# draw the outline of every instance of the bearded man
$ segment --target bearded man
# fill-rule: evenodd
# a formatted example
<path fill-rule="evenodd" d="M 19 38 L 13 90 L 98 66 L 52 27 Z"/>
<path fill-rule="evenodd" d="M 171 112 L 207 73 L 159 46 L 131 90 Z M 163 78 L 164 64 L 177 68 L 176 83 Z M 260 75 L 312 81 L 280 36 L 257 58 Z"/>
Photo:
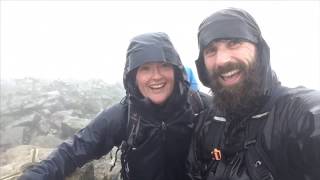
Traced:
<path fill-rule="evenodd" d="M 200 52 L 196 63 L 200 81 L 206 86 L 210 88 L 214 96 L 213 103 L 215 111 L 204 121 L 200 121 L 196 126 L 188 159 L 189 171 L 189 178 L 194 179 L 219 180 L 320 180 L 320 92 L 302 87 L 294 88 L 288 88 L 281 85 L 271 68 L 269 47 L 263 38 L 259 28 L 253 17 L 244 10 L 231 8 L 218 11 L 207 18 L 199 25 L 198 40 Z"/>

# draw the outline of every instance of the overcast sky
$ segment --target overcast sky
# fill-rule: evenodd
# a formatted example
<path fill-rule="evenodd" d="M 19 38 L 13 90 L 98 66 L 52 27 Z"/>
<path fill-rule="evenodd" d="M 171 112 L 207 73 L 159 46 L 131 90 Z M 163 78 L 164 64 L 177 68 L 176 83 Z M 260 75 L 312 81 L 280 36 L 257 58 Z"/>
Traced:
<path fill-rule="evenodd" d="M 271 48 L 271 60 L 272 66 L 283 84 L 291 87 L 302 85 L 311 88 L 320 89 L 320 1 L 206 1 L 89 1 L 17 1 L 1 0 L 1 79 L 31 77 L 50 79 L 83 79 L 98 78 L 110 83 L 121 82 L 126 51 L 130 40 L 133 36 L 146 32 L 163 31 L 169 35 L 180 55 L 183 62 L 195 70 L 194 61 L 198 57 L 197 34 L 197 29 L 202 20 L 218 9 L 230 7 L 243 8 L 253 15 L 261 28 L 263 36 Z"/>

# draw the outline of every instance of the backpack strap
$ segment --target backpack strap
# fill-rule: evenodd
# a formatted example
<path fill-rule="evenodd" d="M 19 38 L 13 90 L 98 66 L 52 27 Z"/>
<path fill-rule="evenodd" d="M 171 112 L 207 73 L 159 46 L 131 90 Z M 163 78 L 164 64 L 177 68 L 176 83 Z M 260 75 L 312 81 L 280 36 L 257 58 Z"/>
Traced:
<path fill-rule="evenodd" d="M 132 108 L 132 103 L 130 100 L 130 94 L 128 95 L 127 96 L 128 109 L 127 118 L 127 122 L 125 130 L 125 135 L 119 148 L 121 149 L 121 163 L 122 167 L 120 171 L 121 172 L 121 176 L 123 180 L 128 180 L 129 178 L 129 169 L 127 161 L 127 156 L 129 152 L 135 149 L 134 147 L 135 145 L 135 140 L 138 134 L 140 126 L 141 118 Z"/>
<path fill-rule="evenodd" d="M 127 111 L 127 118 L 125 130 L 125 135 L 123 139 L 123 143 L 125 142 L 128 146 L 133 147 L 134 145 L 134 141 L 137 135 L 139 130 L 141 117 L 135 112 L 134 111 L 132 107 L 132 103 L 130 100 L 130 93 L 126 98 L 128 110 Z"/>
<path fill-rule="evenodd" d="M 199 91 L 194 91 L 190 89 L 189 92 L 189 97 L 188 95 L 189 102 L 191 106 L 192 112 L 195 115 L 193 116 L 198 116 L 203 109 L 205 109 L 205 103 L 204 103 L 200 93 Z"/>
<path fill-rule="evenodd" d="M 279 86 L 281 87 L 276 88 L 274 93 L 272 95 L 269 100 L 264 107 L 260 110 L 259 114 L 252 116 L 248 124 L 247 129 L 247 135 L 246 140 L 243 147 L 247 150 L 247 154 L 246 163 L 248 167 L 248 172 L 250 175 L 252 177 L 263 180 L 271 180 L 275 179 L 276 174 L 276 170 L 271 162 L 270 158 L 265 151 L 263 141 L 262 132 L 264 128 L 268 118 L 269 113 L 276 103 L 281 96 L 284 96 L 288 88 Z"/>
<path fill-rule="evenodd" d="M 138 134 L 140 126 L 141 117 L 136 113 L 131 111 L 130 105 L 129 107 L 128 119 L 127 128 L 127 135 L 126 140 L 127 138 L 127 143 L 130 147 L 134 147 L 135 140 Z"/>
<path fill-rule="evenodd" d="M 250 117 L 246 122 L 246 135 L 242 150 L 245 154 L 244 158 L 247 168 L 248 174 L 252 179 L 267 180 L 274 180 L 276 176 L 275 170 L 272 163 L 270 158 L 266 152 L 264 148 L 263 133 L 262 133 L 265 125 L 268 119 L 268 115 L 271 110 L 274 106 L 279 98 L 285 95 L 287 88 L 279 86 L 279 87 L 275 88 L 267 103 L 264 106 L 256 115 Z M 217 168 L 218 164 L 222 164 L 217 159 L 213 157 L 213 162 L 216 162 L 212 169 L 216 169 L 214 174 L 222 174 L 216 171 L 224 171 L 224 169 Z M 220 142 L 220 146 L 223 145 L 224 139 L 224 135 L 221 136 Z M 228 128 L 228 122 L 225 127 Z M 243 153 L 239 153 L 243 155 Z"/>
<path fill-rule="evenodd" d="M 201 93 L 197 90 L 198 91 L 189 90 L 189 97 L 188 95 L 190 105 L 192 110 L 193 116 L 194 114 L 193 122 L 195 126 L 194 127 L 194 135 L 198 135 L 202 127 L 206 120 L 206 118 L 202 115 L 205 108 L 206 110 L 207 106 L 207 102 L 204 102 L 204 100 L 202 96 L 209 98 L 209 96 L 205 94 Z"/>
<path fill-rule="evenodd" d="M 253 178 L 253 179 L 266 180 L 273 180 L 275 176 L 275 170 L 268 155 L 267 154 L 264 149 L 263 144 L 262 134 L 261 131 L 263 131 L 265 125 L 268 118 L 268 112 L 260 114 L 251 117 L 248 124 L 247 125 L 247 130 L 246 134 L 247 134 L 246 140 L 244 143 L 244 148 L 246 155 L 245 160 L 248 171 L 249 176 Z"/>
<path fill-rule="evenodd" d="M 189 93 L 188 100 L 192 110 L 193 116 L 194 114 L 193 123 L 194 124 L 193 129 L 192 138 L 187 162 L 188 176 L 192 179 L 196 176 L 200 178 L 200 177 L 204 177 L 202 175 L 207 168 L 203 168 L 203 165 L 200 159 L 200 155 L 202 151 L 199 148 L 201 143 L 200 142 L 202 139 L 202 130 L 208 120 L 209 122 L 210 120 L 206 118 L 208 117 L 208 113 L 212 113 L 211 112 L 208 108 L 208 102 L 212 97 L 206 94 L 196 91 L 190 90 Z"/>

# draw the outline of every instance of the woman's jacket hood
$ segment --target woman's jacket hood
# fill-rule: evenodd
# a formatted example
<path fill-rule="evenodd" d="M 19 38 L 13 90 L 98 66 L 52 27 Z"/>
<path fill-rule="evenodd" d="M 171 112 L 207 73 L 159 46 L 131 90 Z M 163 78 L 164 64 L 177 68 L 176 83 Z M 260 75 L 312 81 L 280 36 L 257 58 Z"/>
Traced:
<path fill-rule="evenodd" d="M 211 15 L 202 22 L 199 27 L 198 35 L 199 55 L 196 64 L 199 77 L 200 80 L 205 86 L 210 87 L 210 83 L 204 63 L 203 55 L 203 51 L 212 41 L 220 39 L 230 39 L 235 38 L 244 39 L 255 44 L 257 48 L 257 59 L 259 66 L 260 70 L 259 71 L 262 78 L 261 87 L 262 85 L 263 94 L 269 94 L 270 89 L 275 81 L 277 83 L 277 79 L 271 68 L 270 63 L 270 52 L 269 47 L 263 38 L 259 27 L 252 16 L 244 10 L 231 8 L 232 9 L 225 9 L 217 12 Z"/>
<path fill-rule="evenodd" d="M 170 40 L 167 34 L 160 32 L 154 33 L 148 33 L 136 36 L 132 39 L 130 43 L 127 51 L 126 62 L 123 79 L 124 86 L 126 90 L 127 95 L 130 99 L 136 106 L 140 106 L 140 109 L 144 109 L 146 106 L 149 110 L 151 107 L 151 103 L 148 99 L 143 97 L 139 91 L 137 86 L 135 77 L 138 67 L 146 63 L 159 62 L 163 62 L 173 64 L 174 70 L 175 82 L 174 89 L 171 95 L 163 106 L 166 112 L 173 107 L 180 104 L 185 98 L 189 87 L 187 81 L 187 77 L 182 63 L 178 54 Z"/>
<path fill-rule="evenodd" d="M 129 76 L 131 76 L 131 72 L 135 71 L 138 67 L 146 63 L 159 62 L 165 62 L 174 65 L 175 69 L 181 70 L 182 75 L 183 73 L 184 80 L 186 80 L 186 76 L 183 67 L 182 63 L 178 54 L 170 40 L 167 34 L 160 32 L 150 33 L 142 34 L 137 36 L 132 39 L 127 50 L 126 61 L 124 72 L 123 79 L 124 86 L 127 92 L 132 93 L 128 86 L 131 82 Z"/>

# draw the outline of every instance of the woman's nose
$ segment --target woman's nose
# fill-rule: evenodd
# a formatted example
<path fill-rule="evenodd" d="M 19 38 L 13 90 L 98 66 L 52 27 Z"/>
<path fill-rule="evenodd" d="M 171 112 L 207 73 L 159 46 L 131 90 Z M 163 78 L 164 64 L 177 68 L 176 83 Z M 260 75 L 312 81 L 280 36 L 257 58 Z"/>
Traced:
<path fill-rule="evenodd" d="M 162 74 L 161 76 L 161 72 L 159 68 L 160 67 L 154 67 L 152 73 L 152 78 L 157 79 L 157 78 L 161 78 Z"/>

